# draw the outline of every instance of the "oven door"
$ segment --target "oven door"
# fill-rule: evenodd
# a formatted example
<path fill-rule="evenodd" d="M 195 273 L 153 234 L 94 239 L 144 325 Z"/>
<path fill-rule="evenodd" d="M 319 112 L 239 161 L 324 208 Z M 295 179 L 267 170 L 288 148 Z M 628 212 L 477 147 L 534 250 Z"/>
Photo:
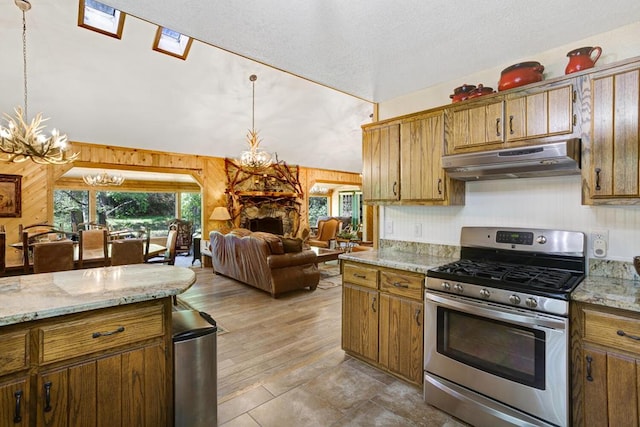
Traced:
<path fill-rule="evenodd" d="M 556 425 L 568 425 L 568 319 L 472 299 L 428 291 L 425 300 L 425 377 L 440 378 L 460 387 L 454 394 L 468 393 L 470 398 L 479 393 L 478 402 L 488 397 L 518 410 Z M 438 406 L 435 402 L 430 401 L 427 378 L 425 382 L 425 400 Z"/>

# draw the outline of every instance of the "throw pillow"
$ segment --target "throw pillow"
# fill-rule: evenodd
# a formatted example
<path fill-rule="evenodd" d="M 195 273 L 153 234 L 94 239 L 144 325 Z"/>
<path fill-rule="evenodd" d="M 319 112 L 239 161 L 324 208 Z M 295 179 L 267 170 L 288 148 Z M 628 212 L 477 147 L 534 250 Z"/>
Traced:
<path fill-rule="evenodd" d="M 266 242 L 269 247 L 272 254 L 282 254 L 285 252 L 281 241 L 279 237 L 273 234 L 264 232 L 253 232 L 251 235 L 256 238 L 258 238 Z"/>
<path fill-rule="evenodd" d="M 303 244 L 303 240 L 298 238 L 281 238 L 285 254 L 286 253 L 292 253 L 301 252 L 302 250 Z"/>

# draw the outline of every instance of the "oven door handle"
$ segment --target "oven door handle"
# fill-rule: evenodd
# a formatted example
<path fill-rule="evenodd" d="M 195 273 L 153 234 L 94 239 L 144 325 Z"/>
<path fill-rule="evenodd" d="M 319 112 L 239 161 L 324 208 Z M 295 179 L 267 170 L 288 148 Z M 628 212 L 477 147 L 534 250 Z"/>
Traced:
<path fill-rule="evenodd" d="M 524 312 L 520 310 L 488 303 L 479 303 L 469 299 L 462 297 L 441 296 L 430 292 L 425 293 L 426 304 L 432 303 L 432 304 L 491 319 L 503 321 L 528 327 L 546 328 L 558 330 L 566 330 L 568 322 L 566 318 L 558 317 L 536 312 Z"/>

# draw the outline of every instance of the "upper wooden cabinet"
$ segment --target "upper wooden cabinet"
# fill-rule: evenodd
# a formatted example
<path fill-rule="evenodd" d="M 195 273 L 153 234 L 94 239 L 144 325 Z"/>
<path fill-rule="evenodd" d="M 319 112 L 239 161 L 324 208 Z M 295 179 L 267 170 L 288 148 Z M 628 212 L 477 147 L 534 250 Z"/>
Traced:
<path fill-rule="evenodd" d="M 506 145 L 516 147 L 557 141 L 561 139 L 580 137 L 580 127 L 579 108 L 575 107 L 581 100 L 580 92 L 575 83 L 577 79 L 573 78 L 568 80 L 564 79 L 547 84 L 539 84 L 499 94 L 485 96 L 447 108 L 449 124 L 447 147 L 447 154 L 505 148 Z"/>
<path fill-rule="evenodd" d="M 400 197 L 400 167 L 399 162 L 400 128 L 399 122 L 369 127 L 363 130 L 363 200 L 368 201 L 397 201 Z"/>
<path fill-rule="evenodd" d="M 500 97 L 491 97 L 491 102 L 486 99 L 481 99 L 470 104 L 457 106 L 450 109 L 451 135 L 449 142 L 449 151 L 453 152 L 466 149 L 472 149 L 476 151 L 488 149 L 493 145 L 504 143 L 504 100 Z"/>
<path fill-rule="evenodd" d="M 505 117 L 505 133 L 506 141 L 510 142 L 534 138 L 540 138 L 558 135 L 572 134 L 577 123 L 577 117 L 573 111 L 573 106 L 577 99 L 577 93 L 572 83 L 566 84 L 551 88 L 537 89 L 531 93 L 527 92 L 507 95 L 505 106 L 506 110 Z"/>
<path fill-rule="evenodd" d="M 452 182 L 447 178 L 442 168 L 441 159 L 444 152 L 444 110 L 434 112 L 414 117 L 405 121 L 401 125 L 401 133 L 400 140 L 401 200 L 417 202 L 434 202 L 434 204 L 464 204 L 464 184 L 458 181 Z"/>
<path fill-rule="evenodd" d="M 444 132 L 445 118 L 443 109 L 430 112 L 408 116 L 387 122 L 365 126 L 363 130 L 363 198 L 368 203 L 396 203 L 450 205 L 464 203 L 464 183 L 460 181 L 452 181 L 445 174 L 441 165 L 441 158 L 444 152 L 445 136 Z"/>
<path fill-rule="evenodd" d="M 587 138 L 583 139 L 583 204 L 640 204 L 640 183 L 639 158 L 640 148 L 639 125 L 640 87 L 640 63 L 634 62 L 621 67 L 611 69 L 591 75 L 591 130 Z"/>

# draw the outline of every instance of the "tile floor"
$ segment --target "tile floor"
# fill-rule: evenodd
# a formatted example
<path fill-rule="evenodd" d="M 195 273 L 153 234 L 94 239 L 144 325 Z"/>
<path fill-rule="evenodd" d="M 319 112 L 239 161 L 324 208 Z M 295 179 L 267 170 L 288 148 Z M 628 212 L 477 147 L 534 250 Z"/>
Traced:
<path fill-rule="evenodd" d="M 319 356 L 315 362 L 301 366 L 254 386 L 219 404 L 218 409 L 218 425 L 222 427 L 298 427 L 379 426 L 390 427 L 399 426 L 463 427 L 468 425 L 423 402 L 421 390 L 347 355 L 339 347 Z M 192 258 L 178 256 L 176 265 L 189 266 Z M 235 330 L 234 334 L 242 333 Z"/>
<path fill-rule="evenodd" d="M 346 355 L 339 349 L 311 365 L 307 365 L 282 377 L 247 391 L 219 405 L 218 410 L 218 424 L 223 427 L 259 426 L 263 427 L 302 426 L 416 426 L 461 427 L 467 425 L 424 403 L 420 390 Z"/>

